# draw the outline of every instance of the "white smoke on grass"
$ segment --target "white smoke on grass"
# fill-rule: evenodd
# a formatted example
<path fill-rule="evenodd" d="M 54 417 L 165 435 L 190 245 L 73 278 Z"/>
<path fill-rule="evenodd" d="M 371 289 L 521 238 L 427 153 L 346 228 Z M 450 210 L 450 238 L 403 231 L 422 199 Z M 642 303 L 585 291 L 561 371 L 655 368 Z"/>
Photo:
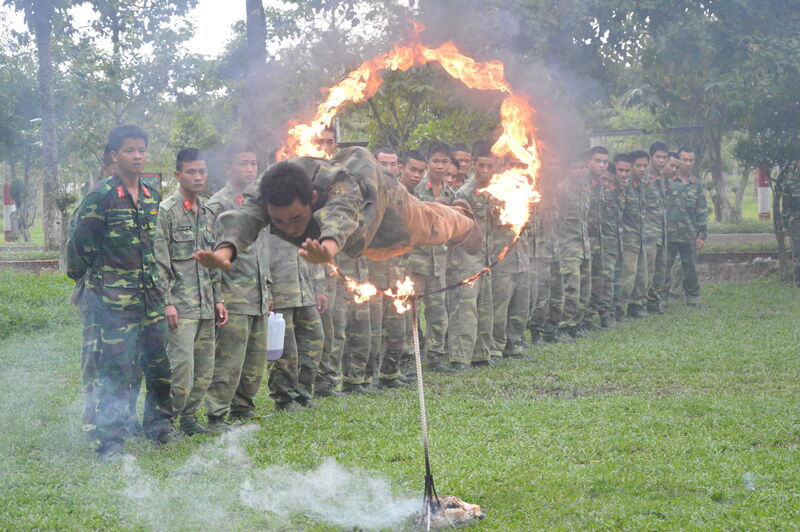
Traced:
<path fill-rule="evenodd" d="M 367 530 L 390 529 L 400 527 L 420 509 L 419 498 L 397 498 L 387 481 L 366 471 L 347 469 L 330 457 L 315 470 L 299 471 L 280 465 L 258 467 L 249 457 L 244 446 L 259 428 L 251 425 L 235 429 L 204 445 L 181 466 L 165 478 L 156 478 L 143 470 L 132 456 L 126 456 L 121 470 L 126 487 L 120 493 L 128 504 L 123 505 L 132 520 L 143 521 L 152 530 L 174 530 L 178 529 L 207 530 L 245 528 L 258 522 L 268 521 L 277 526 L 298 515 L 337 526 Z"/>

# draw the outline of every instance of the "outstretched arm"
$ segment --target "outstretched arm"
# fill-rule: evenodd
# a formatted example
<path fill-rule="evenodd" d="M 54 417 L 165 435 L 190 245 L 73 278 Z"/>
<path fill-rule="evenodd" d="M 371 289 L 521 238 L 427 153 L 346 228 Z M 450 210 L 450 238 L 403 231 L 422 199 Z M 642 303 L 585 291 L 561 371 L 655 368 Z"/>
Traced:
<path fill-rule="evenodd" d="M 317 240 L 307 239 L 301 244 L 301 248 L 297 253 L 307 261 L 314 264 L 323 264 L 332 261 L 339 251 L 339 247 L 335 240 L 328 238 L 321 241 Z"/>

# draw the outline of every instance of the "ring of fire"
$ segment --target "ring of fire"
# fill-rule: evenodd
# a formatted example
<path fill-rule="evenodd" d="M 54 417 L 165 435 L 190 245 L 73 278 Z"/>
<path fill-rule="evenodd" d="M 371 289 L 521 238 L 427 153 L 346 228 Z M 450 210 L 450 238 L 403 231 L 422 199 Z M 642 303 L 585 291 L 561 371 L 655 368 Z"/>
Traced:
<path fill-rule="evenodd" d="M 511 156 L 521 163 L 518 167 L 510 168 L 494 175 L 487 186 L 480 190 L 495 198 L 499 205 L 499 222 L 511 228 L 515 236 L 512 242 L 500 253 L 496 262 L 453 286 L 458 286 L 474 281 L 489 271 L 497 262 L 501 261 L 518 240 L 530 217 L 532 204 L 540 199 L 536 190 L 537 176 L 540 165 L 534 133 L 533 117 L 534 111 L 525 96 L 514 93 L 504 76 L 504 64 L 497 60 L 479 62 L 459 52 L 451 41 L 436 48 L 426 47 L 417 40 L 424 27 L 413 21 L 414 30 L 410 43 L 393 45 L 393 49 L 363 63 L 330 89 L 327 99 L 318 106 L 314 118 L 308 123 L 296 123 L 289 129 L 286 144 L 277 151 L 277 160 L 303 156 L 326 157 L 325 153 L 315 141 L 330 124 L 338 111 L 348 103 L 358 103 L 374 96 L 382 83 L 381 70 L 405 70 L 436 61 L 453 77 L 471 89 L 498 91 L 506 95 L 500 107 L 502 134 L 490 150 L 499 158 Z M 398 313 L 408 310 L 407 300 L 414 295 L 412 283 L 407 279 L 396 283 L 396 289 L 383 290 L 382 295 L 394 299 Z M 378 293 L 377 287 L 343 276 L 334 264 L 328 263 L 334 274 L 343 277 L 349 290 L 355 293 L 357 302 L 363 302 Z"/>

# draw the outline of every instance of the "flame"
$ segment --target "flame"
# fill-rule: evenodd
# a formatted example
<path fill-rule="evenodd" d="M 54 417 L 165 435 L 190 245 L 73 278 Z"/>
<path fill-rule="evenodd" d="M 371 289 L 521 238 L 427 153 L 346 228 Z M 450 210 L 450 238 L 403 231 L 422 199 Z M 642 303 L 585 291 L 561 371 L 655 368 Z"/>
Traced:
<path fill-rule="evenodd" d="M 407 302 L 409 298 L 414 295 L 414 285 L 410 278 L 407 275 L 404 281 L 396 281 L 396 290 L 388 289 L 383 292 L 386 296 L 394 299 L 394 305 L 399 315 L 411 309 L 411 305 Z"/>
<path fill-rule="evenodd" d="M 377 294 L 378 292 L 377 288 L 370 283 L 362 283 L 342 273 L 340 269 L 334 264 L 329 262 L 325 264 L 331 269 L 331 276 L 340 276 L 345 282 L 347 289 L 354 294 L 354 301 L 358 304 L 364 303 Z"/>
<path fill-rule="evenodd" d="M 394 44 L 391 50 L 364 62 L 341 81 L 329 89 L 327 99 L 317 107 L 314 117 L 309 123 L 293 123 L 288 132 L 286 143 L 276 153 L 277 160 L 302 156 L 327 157 L 317 142 L 323 130 L 331 124 L 337 112 L 348 103 L 359 103 L 375 95 L 382 83 L 380 70 L 405 71 L 415 66 L 437 62 L 452 76 L 472 89 L 496 91 L 504 94 L 500 112 L 503 133 L 490 150 L 495 156 L 514 160 L 517 164 L 493 176 L 488 185 L 481 190 L 496 199 L 500 223 L 509 226 L 514 234 L 513 242 L 500 254 L 499 261 L 503 258 L 528 223 L 532 207 L 540 199 L 536 187 L 540 163 L 533 124 L 534 110 L 524 95 L 514 93 L 504 74 L 504 64 L 497 60 L 481 62 L 462 54 L 451 41 L 436 48 L 426 47 L 417 40 L 424 27 L 412 20 L 413 32 L 406 44 Z M 364 302 L 377 293 L 377 289 L 369 283 L 360 283 L 341 274 L 334 265 L 328 264 L 335 272 L 346 280 L 349 289 L 355 293 L 357 302 Z M 410 285 L 410 295 L 405 296 L 406 285 L 398 280 L 396 291 L 388 290 L 383 294 L 394 299 L 399 313 L 407 310 L 406 300 L 413 294 L 413 284 Z M 487 271 L 485 269 L 460 283 L 473 282 Z"/>

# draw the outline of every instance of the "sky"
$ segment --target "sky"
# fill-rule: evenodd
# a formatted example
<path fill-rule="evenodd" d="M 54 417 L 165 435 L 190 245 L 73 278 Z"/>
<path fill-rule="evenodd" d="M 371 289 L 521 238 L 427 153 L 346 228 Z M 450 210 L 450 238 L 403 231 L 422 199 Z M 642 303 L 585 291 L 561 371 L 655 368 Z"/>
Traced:
<path fill-rule="evenodd" d="M 235 21 L 245 19 L 245 0 L 199 0 L 196 8 L 191 11 L 188 18 L 196 26 L 196 35 L 185 44 L 190 52 L 211 56 L 216 56 L 223 51 L 226 43 L 231 38 L 231 26 Z M 5 25 L 6 20 L 10 27 L 19 31 L 25 31 L 24 19 L 21 13 L 14 12 L 11 8 L 3 6 L 0 9 L 0 24 Z M 77 6 L 73 12 L 76 26 L 80 26 L 86 23 L 91 14 L 91 10 L 84 6 Z M 274 3 L 270 1 L 266 4 Z"/>

